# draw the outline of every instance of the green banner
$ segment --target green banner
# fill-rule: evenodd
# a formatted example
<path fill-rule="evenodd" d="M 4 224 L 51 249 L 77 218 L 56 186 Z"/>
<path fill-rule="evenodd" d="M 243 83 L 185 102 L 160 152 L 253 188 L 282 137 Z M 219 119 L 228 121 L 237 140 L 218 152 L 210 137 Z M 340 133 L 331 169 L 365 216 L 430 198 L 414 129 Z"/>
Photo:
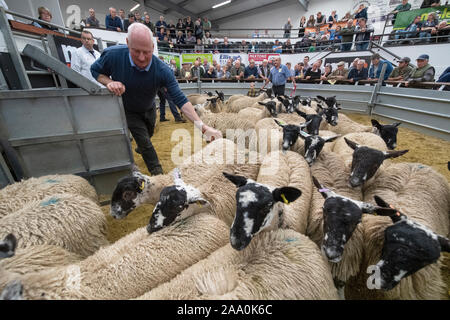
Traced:
<path fill-rule="evenodd" d="M 196 59 L 196 58 L 200 57 L 202 63 L 205 58 L 207 59 L 210 65 L 212 64 L 213 60 L 213 54 L 182 54 L 182 63 L 191 63 L 193 64 Z"/>
<path fill-rule="evenodd" d="M 158 58 L 160 56 L 164 58 L 164 62 L 165 62 L 168 64 L 170 64 L 170 60 L 174 59 L 176 62 L 176 66 L 181 69 L 181 62 L 180 55 L 178 54 L 171 54 L 159 52 L 158 54 Z"/>
<path fill-rule="evenodd" d="M 421 9 L 399 12 L 395 20 L 394 30 L 403 29 L 407 28 L 409 24 L 413 22 L 416 16 L 421 15 L 421 21 L 423 22 L 427 20 L 429 13 L 439 11 L 440 13 L 436 15 L 440 22 L 445 20 L 450 25 L 450 6 L 440 6 L 438 7 L 433 7 Z"/>

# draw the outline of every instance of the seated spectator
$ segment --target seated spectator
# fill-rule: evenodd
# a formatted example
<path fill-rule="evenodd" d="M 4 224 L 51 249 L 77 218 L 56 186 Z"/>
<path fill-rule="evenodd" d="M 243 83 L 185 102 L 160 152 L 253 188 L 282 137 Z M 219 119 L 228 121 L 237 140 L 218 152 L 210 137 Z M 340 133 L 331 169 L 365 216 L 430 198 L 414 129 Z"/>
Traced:
<path fill-rule="evenodd" d="M 435 7 L 440 6 L 440 0 L 424 0 L 421 6 L 420 5 L 421 10 L 422 8 Z"/>
<path fill-rule="evenodd" d="M 350 82 L 356 83 L 358 81 L 362 80 L 366 80 L 368 77 L 368 70 L 365 66 L 365 60 L 363 59 L 359 59 L 356 68 L 351 69 L 348 75 L 348 80 L 349 78 Z"/>
<path fill-rule="evenodd" d="M 163 41 L 163 40 L 166 35 L 165 29 L 166 28 L 162 27 L 157 31 L 156 37 L 157 35 L 158 41 Z"/>
<path fill-rule="evenodd" d="M 448 38 L 450 31 L 450 25 L 447 24 L 447 20 L 446 22 L 445 20 L 440 22 L 437 28 L 437 34 L 438 38 L 437 41 L 440 42 L 448 42 Z"/>
<path fill-rule="evenodd" d="M 246 53 L 244 54 L 248 53 L 249 49 L 248 45 L 245 40 L 242 40 L 240 45 L 239 48 L 239 52 L 242 53 Z"/>
<path fill-rule="evenodd" d="M 123 27 L 122 23 L 120 19 L 117 15 L 116 9 L 112 7 L 110 7 L 109 10 L 110 14 L 106 16 L 105 21 L 106 30 L 117 31 L 119 32 L 124 30 Z"/>
<path fill-rule="evenodd" d="M 344 22 L 346 22 L 350 19 L 352 19 L 352 16 L 350 12 L 347 12 L 344 17 L 339 21 Z"/>
<path fill-rule="evenodd" d="M 190 64 L 188 63 L 184 63 L 182 66 L 181 75 L 181 79 L 190 79 L 192 77 Z"/>
<path fill-rule="evenodd" d="M 197 78 L 203 78 L 205 73 L 205 71 L 203 67 L 200 64 L 199 60 L 195 60 L 194 64 L 191 69 L 190 72 L 192 77 Z"/>
<path fill-rule="evenodd" d="M 203 43 L 205 44 L 212 45 L 213 43 L 213 39 L 211 35 L 210 31 L 206 31 L 204 36 L 203 39 Z"/>
<path fill-rule="evenodd" d="M 258 30 L 254 30 L 253 35 L 252 33 L 252 38 L 259 38 L 260 37 L 259 32 Z"/>
<path fill-rule="evenodd" d="M 217 74 L 215 69 L 213 65 L 209 66 L 208 71 L 205 73 L 204 78 L 214 79 L 217 78 Z"/>
<path fill-rule="evenodd" d="M 211 22 L 207 20 L 209 19 L 206 17 L 204 17 L 203 20 L 202 24 L 204 32 L 210 31 L 211 29 Z"/>
<path fill-rule="evenodd" d="M 241 64 L 239 60 L 236 60 L 235 64 L 234 65 L 231 69 L 231 78 L 234 79 L 239 80 L 243 79 L 245 70 L 243 66 L 241 66 Z"/>
<path fill-rule="evenodd" d="M 358 21 L 359 25 L 355 28 L 356 37 L 355 35 L 355 46 L 357 51 L 364 51 L 368 49 L 370 37 L 371 34 L 374 30 L 372 26 L 366 24 L 366 19 L 361 17 Z"/>
<path fill-rule="evenodd" d="M 123 28 L 124 26 L 124 31 L 127 32 L 130 25 L 135 22 L 135 18 L 134 14 L 130 13 L 129 15 L 128 13 L 128 19 L 125 19 L 124 21 Z"/>
<path fill-rule="evenodd" d="M 144 20 L 143 24 L 147 26 L 153 33 L 155 32 L 155 28 L 154 24 L 150 21 L 150 17 L 148 14 L 144 16 Z"/>
<path fill-rule="evenodd" d="M 404 30 L 396 30 L 395 35 L 395 40 L 413 38 L 415 38 L 417 34 L 420 30 L 422 26 L 422 23 L 420 22 L 421 18 L 421 16 L 416 16 L 413 22 Z"/>
<path fill-rule="evenodd" d="M 288 22 L 284 25 L 283 29 L 284 27 L 284 36 L 282 37 L 286 38 L 290 38 L 290 35 L 292 27 L 291 19 L 289 17 L 287 21 Z"/>
<path fill-rule="evenodd" d="M 305 80 L 313 80 L 320 79 L 322 74 L 322 73 L 320 69 L 320 65 L 318 61 L 314 63 L 311 68 L 308 69 L 305 74 Z"/>
<path fill-rule="evenodd" d="M 268 60 L 266 59 L 265 58 L 260 66 L 259 65 L 258 72 L 259 78 L 261 78 L 265 80 L 265 82 L 268 78 L 270 73 L 270 69 L 271 69 L 268 64 Z"/>
<path fill-rule="evenodd" d="M 191 30 L 190 32 L 189 30 L 188 35 L 186 39 L 186 44 L 195 44 L 196 42 L 196 38 L 193 36 Z"/>
<path fill-rule="evenodd" d="M 281 54 L 282 52 L 282 44 L 278 41 L 280 40 L 275 40 L 275 44 L 272 47 L 272 52 Z"/>
<path fill-rule="evenodd" d="M 310 16 L 307 22 L 306 27 L 308 28 L 315 27 L 316 22 L 314 16 L 315 15 L 310 15 Z"/>
<path fill-rule="evenodd" d="M 209 69 L 210 66 L 207 58 L 204 58 L 203 61 L 202 67 L 204 68 L 205 72 Z"/>
<path fill-rule="evenodd" d="M 224 43 L 220 46 L 222 47 L 221 50 L 223 53 L 230 53 L 231 51 L 231 46 L 228 41 L 228 38 L 226 37 L 224 37 Z"/>
<path fill-rule="evenodd" d="M 220 64 L 217 64 L 215 68 L 216 70 L 216 74 L 217 78 L 223 78 L 224 76 L 224 72 Z"/>
<path fill-rule="evenodd" d="M 232 72 L 231 71 L 232 66 L 233 68 L 233 59 L 231 58 L 230 57 L 227 61 L 226 66 L 228 67 L 228 71 Z"/>
<path fill-rule="evenodd" d="M 337 65 L 337 69 L 332 72 L 327 78 L 329 80 L 342 80 L 347 79 L 349 71 L 345 67 L 345 63 L 344 61 L 340 61 Z"/>
<path fill-rule="evenodd" d="M 450 67 L 448 67 L 441 75 L 438 80 L 437 82 L 445 82 L 450 83 Z"/>
<path fill-rule="evenodd" d="M 354 19 L 358 19 L 358 21 L 359 23 L 359 19 L 364 18 L 367 22 L 368 18 L 367 12 L 368 8 L 364 6 L 366 5 L 364 4 L 360 4 L 359 8 L 356 11 L 354 15 Z"/>
<path fill-rule="evenodd" d="M 431 37 L 436 35 L 437 31 L 438 24 L 438 20 L 436 17 L 436 13 L 432 12 L 428 14 L 428 17 L 426 21 L 422 23 L 422 25 L 420 29 L 419 37 L 422 39 L 426 39 L 426 42 L 429 43 L 431 42 Z"/>
<path fill-rule="evenodd" d="M 396 17 L 399 12 L 408 11 L 411 9 L 411 5 L 408 2 L 408 0 L 402 0 L 402 4 L 398 5 L 394 10 L 392 13 L 393 14 L 392 21 L 392 26 L 393 24 L 394 26 Z"/>
<path fill-rule="evenodd" d="M 252 97 L 257 97 L 259 94 L 259 90 L 256 90 L 255 87 L 255 82 L 251 82 L 250 84 L 250 88 L 247 94 L 247 96 Z"/>
<path fill-rule="evenodd" d="M 321 12 L 318 12 L 316 18 L 315 26 L 321 26 L 325 24 L 326 23 L 326 19 L 325 16 L 322 15 Z"/>
<path fill-rule="evenodd" d="M 162 28 L 166 29 L 167 27 L 167 23 L 164 21 L 164 17 L 162 16 L 160 16 L 159 19 L 160 20 L 156 22 L 155 27 L 155 28 L 157 32 Z"/>
<path fill-rule="evenodd" d="M 259 74 L 258 73 L 258 68 L 255 64 L 255 62 L 252 58 L 249 62 L 249 64 L 245 69 L 244 74 L 244 78 L 247 79 L 253 79 L 258 78 Z"/>
<path fill-rule="evenodd" d="M 410 73 L 411 73 L 412 69 L 409 65 L 410 59 L 409 57 L 405 57 L 400 60 L 399 59 L 399 64 L 393 71 L 389 77 L 388 80 L 393 81 L 402 81 L 408 78 Z"/>
<path fill-rule="evenodd" d="M 49 23 L 52 23 L 52 15 L 49 9 L 45 7 L 42 6 L 38 8 L 38 19 L 42 20 Z M 49 30 L 58 31 L 58 28 L 42 23 L 43 24 L 36 22 L 32 22 L 31 24 L 36 27 L 48 29 Z"/>
<path fill-rule="evenodd" d="M 185 24 L 183 23 L 183 19 L 178 19 L 178 21 L 176 25 L 177 36 L 180 31 L 181 31 L 183 35 L 184 38 L 185 34 Z"/>
<path fill-rule="evenodd" d="M 194 49 L 195 53 L 204 53 L 204 46 L 201 39 L 197 39 L 196 45 L 195 45 Z"/>
<path fill-rule="evenodd" d="M 335 30 L 331 29 L 330 32 L 330 41 L 331 41 L 335 44 L 336 44 L 335 48 L 339 48 L 341 43 L 342 43 L 342 36 L 339 34 L 342 30 L 341 26 L 337 26 Z"/>
<path fill-rule="evenodd" d="M 383 80 L 387 80 L 389 76 L 392 72 L 393 68 L 392 64 L 388 61 L 381 58 L 379 54 L 376 53 L 372 55 L 371 59 L 372 63 L 369 69 L 368 76 L 368 80 L 378 80 L 380 77 L 382 68 L 386 63 L 386 68 Z"/>
<path fill-rule="evenodd" d="M 294 77 L 297 79 L 303 79 L 304 77 L 304 63 L 302 62 L 300 62 L 296 64 L 294 68 Z"/>
<path fill-rule="evenodd" d="M 259 46 L 257 42 L 253 41 L 252 42 L 250 46 L 249 51 L 252 53 L 257 53 L 261 50 L 259 50 Z"/>
<path fill-rule="evenodd" d="M 310 36 L 310 32 L 307 30 L 305 30 L 304 35 L 301 41 L 300 42 L 300 46 L 303 47 L 309 47 L 311 45 L 312 41 L 311 37 Z"/>
<path fill-rule="evenodd" d="M 284 43 L 282 48 L 283 52 L 283 53 L 292 54 L 294 53 L 294 49 L 291 43 L 290 39 L 287 39 L 285 43 Z"/>
<path fill-rule="evenodd" d="M 349 19 L 345 28 L 344 28 L 338 33 L 341 37 L 342 35 L 341 51 L 350 51 L 353 44 L 353 40 L 355 29 L 353 25 L 353 19 Z"/>
<path fill-rule="evenodd" d="M 85 21 L 86 27 L 94 27 L 99 28 L 100 26 L 99 20 L 95 17 L 95 10 L 92 8 L 90 8 L 89 11 L 89 17 L 86 18 L 86 23 Z"/>
<path fill-rule="evenodd" d="M 196 39 L 202 39 L 203 37 L 203 27 L 201 23 L 201 19 L 198 19 L 195 23 L 194 31 L 194 35 Z"/>
<path fill-rule="evenodd" d="M 167 26 L 167 28 L 170 32 L 170 38 L 172 39 L 176 38 L 176 27 L 172 20 L 171 20 Z"/>
<path fill-rule="evenodd" d="M 332 68 L 331 64 L 327 63 L 325 66 L 325 70 L 321 77 L 320 78 L 321 80 L 326 81 L 328 80 L 328 77 L 330 77 L 332 72 Z"/>
<path fill-rule="evenodd" d="M 220 47 L 219 41 L 216 37 L 212 45 L 212 51 L 215 55 L 216 54 L 220 53 L 221 45 Z"/>
<path fill-rule="evenodd" d="M 358 61 L 360 60 L 359 58 L 355 58 L 352 63 L 351 68 L 350 66 L 349 73 L 352 69 L 356 69 L 357 67 Z"/>
<path fill-rule="evenodd" d="M 186 43 L 184 35 L 182 31 L 180 31 L 182 30 L 178 31 L 176 39 L 176 44 L 178 45 L 182 45 Z"/>
<path fill-rule="evenodd" d="M 264 33 L 261 37 L 265 38 L 269 38 L 270 37 L 269 33 L 267 29 L 265 29 Z"/>
<path fill-rule="evenodd" d="M 287 69 L 288 69 L 289 72 L 291 77 L 294 77 L 295 76 L 295 72 L 292 68 L 292 64 L 290 62 L 286 62 L 286 64 L 285 64 Z"/>
<path fill-rule="evenodd" d="M 173 71 L 174 75 L 176 78 L 180 78 L 181 74 L 180 68 L 176 65 L 176 61 L 173 59 L 171 59 L 170 62 L 169 66 L 172 71 Z"/>
<path fill-rule="evenodd" d="M 336 10 L 334 10 L 330 13 L 332 14 L 328 17 L 328 22 L 330 29 L 332 26 L 332 25 L 338 22 L 338 15 L 336 14 Z"/>
<path fill-rule="evenodd" d="M 230 79 L 231 77 L 231 71 L 230 73 L 231 68 L 227 65 L 225 65 L 225 67 L 224 65 L 222 69 L 223 71 L 223 75 L 222 79 Z"/>
<path fill-rule="evenodd" d="M 186 31 L 186 35 L 190 30 L 193 34 L 194 30 L 194 22 L 192 21 L 190 16 L 189 15 L 186 19 L 186 22 L 184 23 Z"/>
<path fill-rule="evenodd" d="M 434 67 L 429 64 L 429 55 L 423 54 L 416 59 L 417 65 L 411 72 L 409 76 L 406 80 L 405 86 L 415 86 L 421 82 L 434 82 L 435 71 Z"/>

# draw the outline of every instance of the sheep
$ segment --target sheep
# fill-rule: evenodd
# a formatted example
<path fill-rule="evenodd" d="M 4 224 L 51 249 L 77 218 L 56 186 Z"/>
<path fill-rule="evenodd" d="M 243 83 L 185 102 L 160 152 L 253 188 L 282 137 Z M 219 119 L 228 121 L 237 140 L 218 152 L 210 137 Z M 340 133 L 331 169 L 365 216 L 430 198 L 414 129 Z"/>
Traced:
<path fill-rule="evenodd" d="M 227 166 L 231 166 L 235 163 L 251 163 L 251 161 L 258 162 L 258 155 L 254 152 L 248 152 L 244 150 L 238 150 L 237 146 L 232 141 L 225 139 L 219 139 L 210 143 L 205 147 L 186 159 L 176 170 L 179 170 L 185 183 L 197 185 L 198 181 L 207 181 L 209 177 L 217 174 L 218 170 Z M 164 188 L 174 184 L 174 170 L 168 174 L 149 177 L 136 170 L 129 176 L 124 177 L 119 180 L 112 195 L 111 204 L 111 215 L 117 219 L 123 219 L 136 208 L 143 204 L 150 204 L 155 205 L 159 200 L 161 192 Z"/>
<path fill-rule="evenodd" d="M 219 249 L 206 258 L 185 270 L 170 281 L 159 286 L 138 298 L 142 300 L 150 300 L 154 299 L 163 300 L 221 299 L 230 300 L 267 300 L 300 299 L 313 300 L 324 299 L 328 300 L 337 299 L 337 293 L 332 280 L 329 267 L 321 255 L 316 245 L 305 236 L 289 229 L 282 229 L 272 232 L 261 232 L 248 247 L 242 251 L 236 251 L 229 244 Z"/>
<path fill-rule="evenodd" d="M 404 215 L 408 216 L 407 221 L 415 221 L 411 225 L 416 229 L 426 230 L 426 228 L 433 230 L 429 235 L 435 238 L 434 233 L 447 237 L 449 233 L 450 189 L 447 180 L 433 169 L 418 163 L 395 163 L 388 167 L 364 187 L 364 200 L 373 202 L 374 196 L 378 196 L 393 206 Z M 364 296 L 382 299 L 441 299 L 445 293 L 446 286 L 442 279 L 441 271 L 442 259 L 408 276 L 406 276 L 432 261 L 424 262 L 433 251 L 430 247 L 423 248 L 429 245 L 426 238 L 417 236 L 417 240 L 413 241 L 415 248 L 408 244 L 410 255 L 405 255 L 405 251 L 398 251 L 398 258 L 403 260 L 402 264 L 393 257 L 389 257 L 390 265 L 385 264 L 384 268 L 390 269 L 392 276 L 397 275 L 397 280 L 387 277 L 386 272 L 381 269 L 388 291 L 374 290 L 368 290 L 366 286 L 362 285 Z M 394 240 L 400 241 L 404 238 L 414 237 L 415 232 L 411 231 L 408 236 L 404 236 L 386 241 L 389 229 L 393 229 L 392 222 L 397 223 L 386 217 L 377 217 L 367 216 L 362 219 L 363 228 L 365 259 L 361 268 L 365 270 L 370 266 L 377 265 L 381 255 L 383 261 L 390 252 L 382 248 L 393 245 Z M 365 283 L 368 276 L 366 272 L 363 277 L 358 278 L 358 282 Z M 418 227 L 413 224 L 419 224 L 425 227 Z M 405 272 L 400 273 L 399 267 Z"/>
<path fill-rule="evenodd" d="M 255 131 L 257 135 L 258 141 L 258 145 L 251 144 L 248 148 L 253 151 L 257 151 L 264 156 L 272 151 L 276 151 L 281 150 L 283 139 L 282 131 L 278 124 L 276 124 L 273 118 L 265 118 L 258 121 L 255 126 Z"/>
<path fill-rule="evenodd" d="M 282 106 L 281 102 L 274 98 L 267 98 L 262 101 L 258 101 L 253 103 L 251 106 L 253 108 L 264 110 L 266 109 L 265 105 L 268 103 L 275 103 L 276 108 L 275 109 L 277 113 L 281 112 L 282 108 Z"/>
<path fill-rule="evenodd" d="M 343 135 L 355 132 L 372 132 L 373 130 L 371 126 L 365 126 L 353 121 L 349 117 L 344 114 L 339 114 L 339 123 L 338 123 L 334 126 L 333 126 L 326 122 L 323 122 L 320 127 L 320 129 L 333 131 L 337 133 Z"/>
<path fill-rule="evenodd" d="M 98 205 L 91 200 L 82 196 L 71 194 L 56 194 L 40 200 L 35 200 L 30 202 L 20 210 L 8 215 L 0 220 L 0 237 L 13 232 L 17 238 L 19 248 L 25 248 L 34 245 L 46 244 L 59 246 L 84 257 L 91 255 L 101 247 L 108 244 L 106 237 L 106 218 Z"/>
<path fill-rule="evenodd" d="M 382 150 L 386 148 L 384 141 L 379 136 L 369 133 L 353 133 L 343 137 L 344 142 L 349 146 L 345 149 L 342 145 L 342 140 L 336 141 L 333 151 L 341 155 L 347 164 L 350 162 L 349 147 L 354 150 L 351 159 L 351 172 L 349 180 L 351 186 L 356 187 L 361 185 L 373 177 L 377 171 L 386 159 L 398 157 L 408 152 L 408 150 L 396 151 L 382 151 L 372 148 L 366 145 L 376 145 L 383 146 Z M 364 145 L 360 145 L 349 139 L 351 137 L 364 142 Z"/>
<path fill-rule="evenodd" d="M 13 235 L 15 234 L 7 234 L 4 239 L 0 241 L 0 260 L 6 258 L 12 257 L 14 254 L 17 247 L 17 238 Z"/>
<path fill-rule="evenodd" d="M 28 203 L 37 200 L 41 200 L 46 197 L 56 193 L 70 193 L 84 196 L 96 202 L 98 201 L 97 193 L 87 180 L 81 177 L 73 175 L 48 175 L 37 178 L 31 178 L 7 186 L 0 190 L 0 219 L 11 213 L 21 209 L 23 207 Z"/>
<path fill-rule="evenodd" d="M 214 97 L 213 93 L 211 92 L 205 92 L 205 94 L 193 94 L 187 95 L 187 99 L 193 104 L 191 105 L 201 104 L 205 103 L 209 99 Z M 218 92 L 216 89 L 216 97 L 218 97 L 223 103 L 224 101 L 224 96 L 223 92 Z"/>
<path fill-rule="evenodd" d="M 266 103 L 262 102 L 258 102 L 258 104 L 262 105 L 265 107 L 263 110 L 251 107 L 245 108 L 241 110 L 238 112 L 238 116 L 243 119 L 247 119 L 255 124 L 260 120 L 265 118 L 272 117 L 277 117 L 276 104 L 273 102 L 268 102 Z"/>
<path fill-rule="evenodd" d="M 103 248 L 91 256 L 79 262 L 64 266 L 50 268 L 37 272 L 16 276 L 15 280 L 19 280 L 23 285 L 23 298 L 28 299 L 126 299 L 137 298 L 157 286 L 173 278 L 182 271 L 204 258 L 227 243 L 228 227 L 221 221 L 207 214 L 199 214 L 179 222 L 157 233 L 149 235 L 144 226 L 113 244 Z M 0 278 L 0 290 L 6 284 Z"/>
<path fill-rule="evenodd" d="M 391 150 L 395 149 L 397 145 L 397 140 L 398 126 L 402 124 L 400 122 L 396 122 L 389 125 L 382 125 L 376 120 L 371 118 L 371 122 L 374 129 L 374 133 L 380 136 L 385 142 L 388 148 Z"/>
<path fill-rule="evenodd" d="M 317 135 L 319 134 L 319 130 L 320 124 L 322 120 L 322 117 L 324 113 L 325 112 L 321 111 L 317 114 L 309 114 L 309 115 L 299 110 L 295 110 L 297 114 L 304 118 L 307 122 L 311 121 L 307 127 L 307 132 L 310 134 Z"/>
<path fill-rule="evenodd" d="M 334 133 L 325 131 L 320 131 L 323 138 L 318 135 L 310 135 L 300 129 L 300 137 L 305 140 L 304 150 L 305 148 L 304 154 L 306 162 L 311 166 L 324 147 L 326 143 L 332 142 L 341 135 L 335 135 Z M 330 148 L 334 145 L 330 144 Z"/>
<path fill-rule="evenodd" d="M 232 97 L 228 100 L 226 105 L 225 106 L 224 111 L 228 113 L 237 113 L 242 109 L 252 106 L 255 102 L 263 101 L 263 100 L 271 97 L 271 89 L 267 89 L 266 91 L 262 93 L 257 97 L 250 97 L 246 96 L 240 97 L 236 99 L 231 100 Z"/>

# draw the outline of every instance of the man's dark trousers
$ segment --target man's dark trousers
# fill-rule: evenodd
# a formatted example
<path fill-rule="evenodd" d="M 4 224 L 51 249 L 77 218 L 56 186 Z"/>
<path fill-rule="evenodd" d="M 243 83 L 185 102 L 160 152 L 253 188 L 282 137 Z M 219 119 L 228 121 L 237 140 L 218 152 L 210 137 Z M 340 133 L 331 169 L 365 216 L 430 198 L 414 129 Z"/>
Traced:
<path fill-rule="evenodd" d="M 165 119 L 165 108 L 166 100 L 168 101 L 169 105 L 169 107 L 173 115 L 175 120 L 181 120 L 181 117 L 179 112 L 178 111 L 176 106 L 170 98 L 167 93 L 161 90 L 158 90 L 158 96 L 160 100 L 160 120 Z"/>
<path fill-rule="evenodd" d="M 285 95 L 285 85 L 278 86 L 274 85 L 272 86 L 273 94 L 276 96 L 280 96 Z"/>
<path fill-rule="evenodd" d="M 150 139 L 153 135 L 156 121 L 156 107 L 152 107 L 144 113 L 137 113 L 125 112 L 128 128 L 130 131 L 137 144 L 138 148 L 149 171 L 153 175 L 162 174 L 162 169 L 156 152 L 152 144 Z"/>

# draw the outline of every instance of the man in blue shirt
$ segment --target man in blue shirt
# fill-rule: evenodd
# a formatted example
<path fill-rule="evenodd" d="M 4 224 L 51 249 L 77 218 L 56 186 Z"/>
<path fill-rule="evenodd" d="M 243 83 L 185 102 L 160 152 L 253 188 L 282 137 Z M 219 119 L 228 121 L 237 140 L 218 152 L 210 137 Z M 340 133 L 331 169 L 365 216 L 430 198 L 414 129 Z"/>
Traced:
<path fill-rule="evenodd" d="M 163 172 L 155 150 L 150 140 L 153 134 L 156 120 L 156 108 L 153 102 L 159 88 L 167 88 L 167 93 L 190 121 L 194 122 L 195 126 L 201 130 L 208 141 L 223 137 L 220 132 L 204 124 L 197 115 L 192 105 L 180 89 L 172 71 L 166 64 L 153 55 L 154 45 L 152 31 L 142 23 L 134 23 L 129 28 L 127 38 L 127 45 L 119 45 L 110 47 L 104 50 L 101 56 L 91 67 L 91 72 L 94 78 L 107 87 L 109 91 L 118 96 L 122 96 L 128 127 L 135 140 L 149 171 L 153 175 L 162 174 Z"/>
<path fill-rule="evenodd" d="M 107 30 L 118 31 L 123 31 L 123 26 L 121 20 L 117 15 L 116 9 L 112 7 L 109 8 L 110 14 L 111 15 L 107 15 L 105 19 L 105 25 Z"/>
<path fill-rule="evenodd" d="M 368 80 L 378 80 L 380 77 L 382 68 L 385 63 L 387 65 L 383 80 L 387 80 L 389 76 L 392 72 L 393 71 L 393 67 L 391 63 L 389 61 L 381 59 L 380 55 L 376 53 L 371 57 L 372 62 L 371 67 L 370 65 L 368 76 Z"/>
<path fill-rule="evenodd" d="M 272 90 L 275 96 L 285 95 L 285 85 L 287 80 L 291 80 L 293 83 L 294 79 L 286 66 L 281 64 L 281 59 L 282 58 L 278 57 L 274 59 L 274 65 L 270 71 L 269 77 L 265 83 L 266 86 L 269 81 L 272 82 Z"/>
<path fill-rule="evenodd" d="M 365 60 L 360 58 L 357 62 L 357 64 L 356 68 L 352 68 L 349 73 L 348 76 L 348 80 L 349 78 L 350 82 L 355 83 L 358 81 L 362 80 L 366 80 L 368 76 L 368 70 L 365 66 Z"/>

